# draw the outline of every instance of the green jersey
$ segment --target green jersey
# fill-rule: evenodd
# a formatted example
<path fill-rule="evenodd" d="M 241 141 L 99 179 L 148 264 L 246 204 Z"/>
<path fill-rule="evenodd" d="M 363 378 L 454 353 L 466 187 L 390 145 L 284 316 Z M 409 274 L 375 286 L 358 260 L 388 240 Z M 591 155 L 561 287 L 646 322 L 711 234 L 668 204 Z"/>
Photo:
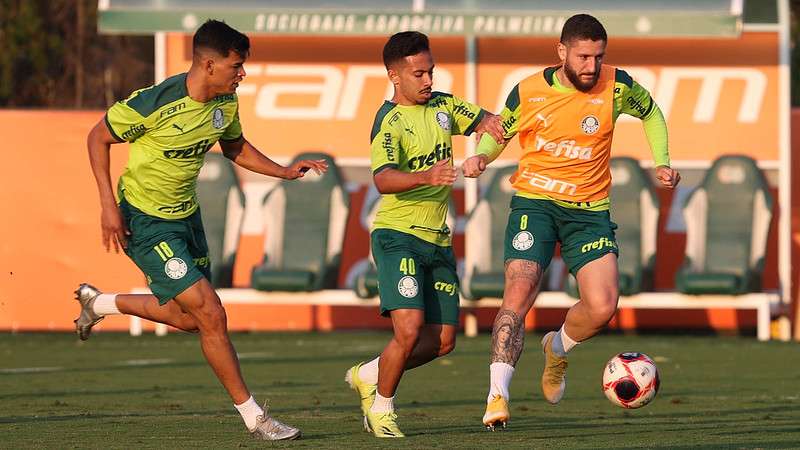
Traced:
<path fill-rule="evenodd" d="M 371 135 L 371 167 L 374 175 L 385 169 L 390 168 L 410 173 L 428 170 L 438 161 L 450 158 L 452 164 L 452 135 L 470 135 L 485 113 L 481 108 L 449 94 L 434 91 L 430 100 L 424 105 L 405 106 L 386 101 L 376 115 Z M 446 224 L 446 219 L 451 186 L 421 186 L 404 192 L 383 195 L 372 229 L 391 229 L 414 235 L 425 241 L 441 246 L 451 246 L 450 231 Z"/>
<path fill-rule="evenodd" d="M 107 112 L 104 120 L 115 140 L 131 142 L 127 166 L 119 181 L 118 192 L 132 205 L 148 214 L 165 219 L 177 219 L 187 217 L 197 209 L 195 188 L 198 174 L 203 164 L 204 156 L 218 140 L 237 141 L 242 135 L 238 114 L 238 100 L 235 94 L 219 96 L 205 103 L 198 102 L 189 97 L 186 85 L 187 73 L 183 73 L 169 78 L 157 85 L 136 91 L 125 100 L 115 103 Z"/>

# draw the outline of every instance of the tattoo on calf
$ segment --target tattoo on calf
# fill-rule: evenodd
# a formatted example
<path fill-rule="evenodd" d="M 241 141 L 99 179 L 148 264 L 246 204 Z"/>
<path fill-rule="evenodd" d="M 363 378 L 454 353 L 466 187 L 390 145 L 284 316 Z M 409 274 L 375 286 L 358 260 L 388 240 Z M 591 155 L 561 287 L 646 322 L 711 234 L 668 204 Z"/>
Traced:
<path fill-rule="evenodd" d="M 524 317 L 521 317 L 511 310 L 502 309 L 498 312 L 493 326 L 492 339 L 491 362 L 502 362 L 515 366 L 521 354 L 524 344 Z"/>

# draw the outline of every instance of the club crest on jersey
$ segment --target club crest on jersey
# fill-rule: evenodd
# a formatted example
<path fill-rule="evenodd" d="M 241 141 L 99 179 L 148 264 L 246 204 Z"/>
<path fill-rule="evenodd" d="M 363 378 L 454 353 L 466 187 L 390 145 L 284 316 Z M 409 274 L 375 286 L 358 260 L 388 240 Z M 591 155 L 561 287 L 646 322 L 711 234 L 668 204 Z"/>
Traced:
<path fill-rule="evenodd" d="M 414 277 L 408 276 L 403 276 L 398 283 L 398 292 L 404 297 L 408 298 L 412 298 L 416 296 L 418 292 L 418 286 L 417 282 Z"/>
<path fill-rule="evenodd" d="M 224 114 L 221 108 L 215 108 L 212 113 L 212 126 L 217 129 L 223 128 L 224 124 Z"/>
<path fill-rule="evenodd" d="M 582 119 L 581 124 L 581 128 L 585 134 L 591 135 L 597 132 L 600 126 L 599 120 L 593 115 L 588 115 Z"/>
<path fill-rule="evenodd" d="M 166 275 L 172 279 L 179 279 L 185 276 L 188 270 L 188 266 L 182 259 L 177 257 L 173 257 L 166 261 L 164 268 Z"/>
<path fill-rule="evenodd" d="M 521 231 L 515 235 L 512 241 L 513 248 L 519 251 L 524 251 L 529 249 L 533 246 L 534 242 L 534 237 L 530 232 L 526 231 Z"/>
<path fill-rule="evenodd" d="M 437 122 L 442 129 L 448 132 L 451 128 L 449 116 L 444 112 L 441 112 L 441 111 L 436 113 L 436 118 Z"/>

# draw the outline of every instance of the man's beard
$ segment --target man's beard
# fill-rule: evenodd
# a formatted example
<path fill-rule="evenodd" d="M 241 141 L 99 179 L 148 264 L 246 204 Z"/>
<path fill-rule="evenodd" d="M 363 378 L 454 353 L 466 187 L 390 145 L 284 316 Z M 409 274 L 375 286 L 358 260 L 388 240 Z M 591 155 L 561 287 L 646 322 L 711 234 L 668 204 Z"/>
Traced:
<path fill-rule="evenodd" d="M 595 73 L 591 81 L 587 82 L 582 81 L 578 74 L 574 71 L 565 63 L 563 67 L 564 67 L 564 71 L 567 77 L 576 89 L 582 92 L 587 92 L 591 90 L 596 84 L 599 78 L 599 71 L 595 72 Z"/>

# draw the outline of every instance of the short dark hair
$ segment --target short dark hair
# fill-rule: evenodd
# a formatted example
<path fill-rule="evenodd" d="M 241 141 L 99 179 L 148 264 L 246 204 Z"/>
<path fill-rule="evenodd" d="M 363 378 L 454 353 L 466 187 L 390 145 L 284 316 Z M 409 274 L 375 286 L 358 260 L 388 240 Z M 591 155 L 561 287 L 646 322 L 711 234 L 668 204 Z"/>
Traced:
<path fill-rule="evenodd" d="M 193 37 L 193 52 L 197 52 L 200 49 L 210 49 L 225 57 L 229 56 L 230 51 L 234 51 L 242 57 L 248 57 L 250 46 L 249 38 L 245 35 L 221 21 L 209 19 L 198 28 Z"/>
<path fill-rule="evenodd" d="M 393 64 L 406 57 L 418 54 L 423 52 L 430 51 L 429 42 L 428 38 L 425 34 L 415 31 L 403 31 L 395 34 L 391 36 L 385 45 L 383 51 L 383 62 L 387 69 Z"/>
<path fill-rule="evenodd" d="M 569 18 L 564 24 L 560 38 L 560 42 L 565 45 L 574 39 L 598 41 L 607 41 L 607 34 L 605 29 L 601 23 L 593 16 L 586 14 L 577 14 Z"/>

